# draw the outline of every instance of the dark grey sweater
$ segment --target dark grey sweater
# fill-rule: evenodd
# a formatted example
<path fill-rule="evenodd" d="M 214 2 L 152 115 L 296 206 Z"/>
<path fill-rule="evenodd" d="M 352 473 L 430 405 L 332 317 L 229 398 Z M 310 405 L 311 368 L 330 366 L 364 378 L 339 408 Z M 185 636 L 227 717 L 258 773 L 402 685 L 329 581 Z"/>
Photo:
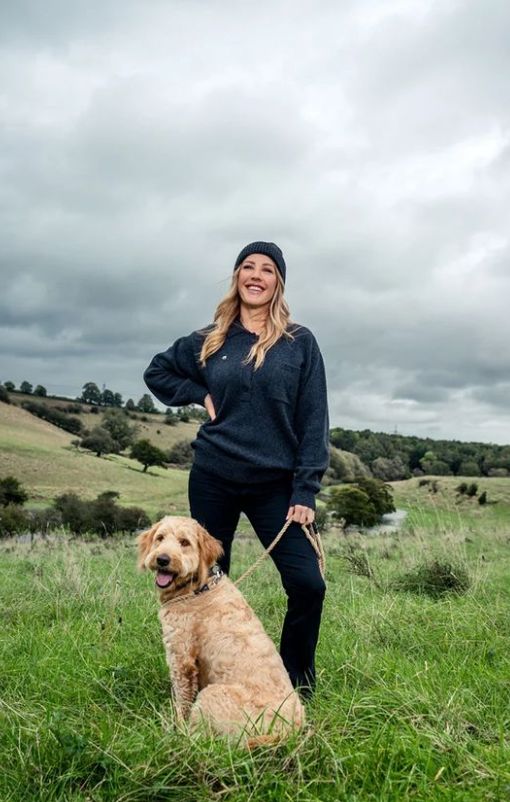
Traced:
<path fill-rule="evenodd" d="M 296 339 L 290 341 L 283 337 L 268 351 L 263 366 L 254 371 L 253 362 L 248 365 L 241 364 L 258 336 L 251 333 L 237 320 L 232 324 L 223 347 L 208 359 L 205 368 L 199 366 L 199 356 L 204 337 L 203 333 L 195 332 L 179 339 L 166 351 L 156 355 L 145 372 L 144 379 L 151 392 L 166 406 L 202 404 L 207 393 L 211 395 L 216 413 L 215 420 L 206 422 L 201 426 L 193 443 L 195 464 L 226 479 L 242 483 L 250 483 L 274 479 L 293 474 L 293 489 L 290 505 L 300 504 L 314 508 L 321 478 L 328 464 L 329 428 L 324 364 L 315 338 L 307 328 L 293 324 L 289 329 Z"/>

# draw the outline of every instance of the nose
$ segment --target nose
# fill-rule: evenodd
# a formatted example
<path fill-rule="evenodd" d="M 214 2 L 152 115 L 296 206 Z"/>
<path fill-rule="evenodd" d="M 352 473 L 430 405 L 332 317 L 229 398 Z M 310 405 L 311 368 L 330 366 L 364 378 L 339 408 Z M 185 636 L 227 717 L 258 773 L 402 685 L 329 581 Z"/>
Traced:
<path fill-rule="evenodd" d="M 167 567 L 170 563 L 170 558 L 167 554 L 162 554 L 157 557 L 156 561 L 158 566 L 163 567 Z"/>

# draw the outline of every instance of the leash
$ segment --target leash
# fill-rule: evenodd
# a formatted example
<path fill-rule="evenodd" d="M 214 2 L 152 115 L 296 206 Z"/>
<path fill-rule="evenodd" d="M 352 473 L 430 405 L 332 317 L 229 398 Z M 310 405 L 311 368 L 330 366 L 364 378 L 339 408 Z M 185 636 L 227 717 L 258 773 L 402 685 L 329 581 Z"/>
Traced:
<path fill-rule="evenodd" d="M 318 560 L 320 572 L 323 579 L 325 578 L 325 554 L 319 532 L 314 524 L 305 525 L 301 524 L 302 528 L 305 535 L 311 544 L 316 554 Z M 293 522 L 292 519 L 287 520 L 282 528 L 271 543 L 257 559 L 254 564 L 241 575 L 233 584 L 237 586 L 254 571 L 256 570 L 263 560 L 267 558 L 271 552 L 282 538 L 287 530 Z"/>
<path fill-rule="evenodd" d="M 302 530 L 312 546 L 316 554 L 321 575 L 324 580 L 325 577 L 325 555 L 320 534 L 315 524 L 301 524 Z M 257 559 L 233 584 L 237 586 L 259 567 L 259 566 L 270 554 L 284 535 L 287 530 L 293 522 L 290 518 L 284 525 L 270 544 Z M 163 608 L 180 602 L 189 601 L 198 595 L 195 591 L 177 597 L 169 600 L 161 605 Z M 223 575 L 221 572 L 216 581 L 211 583 L 212 587 L 206 587 L 209 591 L 215 588 Z"/>

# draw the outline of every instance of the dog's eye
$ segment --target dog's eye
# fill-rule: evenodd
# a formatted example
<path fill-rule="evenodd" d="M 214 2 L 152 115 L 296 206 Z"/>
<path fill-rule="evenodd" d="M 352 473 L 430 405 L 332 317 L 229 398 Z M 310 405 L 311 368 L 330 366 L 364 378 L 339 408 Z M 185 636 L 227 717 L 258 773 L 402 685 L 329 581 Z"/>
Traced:
<path fill-rule="evenodd" d="M 159 542 L 163 541 L 164 537 L 161 533 L 160 535 L 156 536 L 155 541 L 155 542 Z"/>
<path fill-rule="evenodd" d="M 189 540 L 185 538 L 181 538 L 179 541 L 181 546 L 188 546 L 190 545 L 190 541 Z"/>

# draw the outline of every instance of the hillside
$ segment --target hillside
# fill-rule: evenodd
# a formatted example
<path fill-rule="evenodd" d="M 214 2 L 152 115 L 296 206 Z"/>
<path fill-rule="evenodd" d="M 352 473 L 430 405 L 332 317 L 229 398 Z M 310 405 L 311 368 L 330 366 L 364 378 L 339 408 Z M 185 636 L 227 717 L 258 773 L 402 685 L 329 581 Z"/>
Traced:
<path fill-rule="evenodd" d="M 23 483 L 29 492 L 29 506 L 45 503 L 65 492 L 75 492 L 85 498 L 93 498 L 99 493 L 111 490 L 119 491 L 121 504 L 142 506 L 152 515 L 160 511 L 186 512 L 187 508 L 187 472 L 174 469 L 151 468 L 148 474 L 142 473 L 140 464 L 123 456 L 115 455 L 99 458 L 87 452 L 79 451 L 71 445 L 75 437 L 13 405 L 0 404 L 0 476 L 13 475 Z M 197 424 L 181 424 L 175 427 L 165 426 L 161 416 L 146 416 L 153 419 L 140 423 L 142 435 L 164 448 L 185 437 L 191 440 Z M 96 422 L 100 416 L 88 414 Z M 172 504 L 167 501 L 171 496 Z"/>

